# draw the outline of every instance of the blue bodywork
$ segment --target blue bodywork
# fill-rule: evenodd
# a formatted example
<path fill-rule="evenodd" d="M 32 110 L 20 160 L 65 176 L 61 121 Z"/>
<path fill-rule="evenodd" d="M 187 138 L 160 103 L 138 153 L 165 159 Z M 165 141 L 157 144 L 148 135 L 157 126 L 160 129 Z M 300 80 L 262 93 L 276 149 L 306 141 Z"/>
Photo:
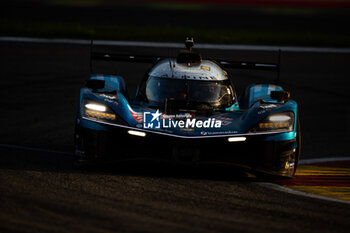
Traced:
<path fill-rule="evenodd" d="M 95 89 L 84 87 L 80 89 L 80 100 L 76 130 L 76 155 L 89 160 L 105 156 L 100 154 L 106 154 L 120 158 L 123 153 L 124 159 L 134 155 L 148 151 L 151 156 L 155 155 L 159 144 L 166 145 L 166 149 L 158 150 L 161 159 L 165 158 L 165 154 L 172 154 L 171 159 L 182 160 L 183 155 L 189 155 L 193 158 L 208 161 L 223 161 L 231 163 L 250 164 L 256 169 L 260 168 L 284 176 L 293 177 L 300 154 L 300 140 L 298 124 L 298 111 L 297 103 L 293 100 L 279 101 L 270 97 L 272 91 L 283 91 L 281 86 L 269 84 L 254 84 L 249 86 L 241 99 L 234 102 L 232 106 L 221 112 L 214 111 L 210 114 L 195 115 L 194 113 L 176 115 L 172 116 L 175 121 L 185 119 L 184 115 L 190 118 L 205 121 L 214 119 L 221 122 L 221 127 L 184 129 L 179 127 L 161 127 L 157 129 L 144 128 L 143 119 L 145 113 L 153 113 L 158 110 L 162 115 L 160 119 L 164 118 L 163 110 L 155 108 L 149 105 L 129 100 L 124 80 L 120 76 L 102 75 L 91 75 L 88 80 L 104 80 L 104 88 Z M 277 115 L 282 113 L 292 115 L 294 123 L 292 129 L 281 131 L 255 131 L 258 125 L 272 115 Z M 110 113 L 114 113 L 117 119 L 109 120 L 89 117 L 84 114 L 86 101 L 102 104 L 108 108 Z M 230 138 L 245 138 L 239 142 L 230 142 Z M 130 131 L 141 132 L 144 136 L 133 135 Z M 92 155 L 88 156 L 87 150 Z M 181 149 L 185 148 L 185 152 Z"/>
<path fill-rule="evenodd" d="M 202 129 L 196 129 L 191 132 L 185 132 L 177 128 L 148 129 L 144 131 L 154 131 L 154 133 L 160 132 L 171 136 L 192 137 L 229 136 L 254 135 L 258 133 L 251 133 L 248 131 L 270 114 L 282 112 L 292 112 L 297 116 L 297 103 L 291 99 L 285 103 L 274 100 L 270 98 L 270 92 L 283 90 L 280 86 L 265 84 L 253 85 L 249 86 L 244 97 L 245 102 L 245 108 L 239 108 L 237 103 L 231 106 L 232 111 L 223 113 L 219 113 L 209 116 L 197 116 L 198 119 L 206 120 L 206 118 L 214 118 L 223 122 L 221 129 L 212 128 Z M 120 76 L 102 75 L 92 75 L 89 79 L 105 80 L 105 90 L 115 90 L 118 94 L 118 100 L 113 100 L 106 98 L 106 94 L 101 94 L 85 87 L 80 90 L 80 98 L 79 117 L 81 126 L 94 130 L 109 130 L 113 123 L 104 123 L 83 118 L 83 99 L 88 99 L 103 103 L 110 107 L 117 115 L 125 121 L 127 127 L 139 130 L 143 130 L 142 118 L 144 112 L 155 112 L 155 109 L 147 106 L 133 105 L 127 99 L 126 89 L 124 80 Z M 292 132 L 278 133 L 261 133 L 266 135 L 265 140 L 267 141 L 271 140 L 278 141 L 295 139 L 296 126 Z M 294 116 L 295 126 L 297 123 L 297 117 Z M 116 123 L 115 126 L 121 126 L 121 123 Z"/>

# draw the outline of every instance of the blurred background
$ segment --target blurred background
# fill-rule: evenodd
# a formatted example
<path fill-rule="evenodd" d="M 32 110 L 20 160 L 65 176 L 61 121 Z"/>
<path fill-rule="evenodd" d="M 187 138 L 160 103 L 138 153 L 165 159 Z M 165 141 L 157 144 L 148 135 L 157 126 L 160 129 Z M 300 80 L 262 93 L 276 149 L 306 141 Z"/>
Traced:
<path fill-rule="evenodd" d="M 177 1 L 173 0 L 158 1 L 154 0 L 131 0 L 127 1 L 113 0 L 2 0 L 0 11 L 0 36 L 9 36 L 75 38 L 144 41 L 183 41 L 184 36 L 193 35 L 198 42 L 213 43 L 271 45 L 313 46 L 322 47 L 349 47 L 350 43 L 349 17 L 350 1 L 346 0 L 186 0 Z"/>
<path fill-rule="evenodd" d="M 251 83 L 279 83 L 292 94 L 292 98 L 298 101 L 301 108 L 301 121 L 303 136 L 303 158 L 334 156 L 348 156 L 348 143 L 350 139 L 349 72 L 350 62 L 350 43 L 350 0 L 186 0 L 181 1 L 131 0 L 126 2 L 115 0 L 2 0 L 0 11 L 0 46 L 1 82 L 0 103 L 5 114 L 0 114 L 0 143 L 70 151 L 73 147 L 73 136 L 79 89 L 90 72 L 90 39 L 103 40 L 173 42 L 179 43 L 174 46 L 162 44 L 156 48 L 149 46 L 140 46 L 136 43 L 115 45 L 107 44 L 93 47 L 102 51 L 123 54 L 163 56 L 175 56 L 179 48 L 183 48 L 183 43 L 186 36 L 193 36 L 195 40 L 195 47 L 208 59 L 276 63 L 280 63 L 280 78 L 276 72 L 228 69 L 229 76 L 234 83 L 239 94 Z M 133 97 L 144 73 L 151 64 L 119 62 L 94 63 L 93 72 L 119 75 L 124 78 L 128 86 L 130 96 Z M 27 41 L 3 37 L 64 38 L 83 39 L 83 43 L 51 41 Z M 234 45 L 226 49 L 201 46 L 209 43 Z M 240 47 L 235 45 L 253 45 Z M 314 49 L 309 47 L 322 47 Z"/>
<path fill-rule="evenodd" d="M 195 48 L 207 59 L 280 64 L 280 72 L 243 69 L 226 69 L 239 95 L 251 83 L 278 83 L 291 93 L 291 98 L 298 102 L 301 119 L 302 151 L 301 159 L 349 157 L 350 127 L 350 29 L 350 0 L 184 0 L 180 1 L 132 0 L 127 1 L 107 0 L 1 0 L 0 5 L 0 217 L 0 232 L 150 232 L 316 232 L 350 232 L 350 211 L 346 204 L 313 199 L 282 192 L 244 174 L 236 174 L 238 169 L 204 168 L 200 173 L 198 169 L 155 169 L 147 163 L 113 166 L 110 172 L 106 169 L 81 171 L 72 169 L 75 124 L 79 100 L 79 91 L 90 73 L 116 74 L 125 78 L 130 96 L 134 97 L 137 87 L 151 63 L 89 61 L 93 50 L 128 55 L 176 56 L 178 50 L 184 47 L 185 36 L 194 36 Z M 302 185 L 320 185 L 320 190 L 328 196 L 332 189 L 337 196 L 349 197 L 349 163 L 343 163 L 344 169 L 330 168 L 328 173 L 322 168 L 301 177 Z M 167 147 L 155 141 L 155 150 Z M 236 155 L 233 147 L 227 154 Z M 177 42 L 175 43 L 146 43 L 151 42 Z M 93 47 L 90 39 L 97 40 Z M 114 145 L 118 153 L 119 142 Z"/>

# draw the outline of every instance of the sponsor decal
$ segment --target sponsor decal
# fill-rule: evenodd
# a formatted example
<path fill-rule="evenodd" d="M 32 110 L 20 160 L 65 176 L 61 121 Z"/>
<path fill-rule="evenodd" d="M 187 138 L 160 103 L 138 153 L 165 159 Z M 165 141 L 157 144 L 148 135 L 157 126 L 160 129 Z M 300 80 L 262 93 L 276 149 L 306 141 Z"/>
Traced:
<path fill-rule="evenodd" d="M 106 99 L 117 100 L 117 96 L 112 95 L 100 94 L 99 96 L 106 98 Z"/>
<path fill-rule="evenodd" d="M 204 120 L 198 120 L 195 118 L 188 118 L 184 120 L 183 120 L 163 119 L 162 124 L 163 122 L 163 128 L 209 128 L 220 128 L 222 124 L 220 120 L 216 120 L 215 118 L 209 118 L 203 121 Z"/>
<path fill-rule="evenodd" d="M 110 103 L 114 105 L 118 105 L 119 103 L 116 101 L 109 99 L 104 99 L 104 101 Z"/>
<path fill-rule="evenodd" d="M 275 104 L 268 104 L 266 105 L 260 105 L 259 108 L 264 109 L 276 108 L 278 106 Z"/>
<path fill-rule="evenodd" d="M 267 112 L 271 112 L 271 109 L 264 109 L 258 112 L 259 115 L 263 114 Z"/>
<path fill-rule="evenodd" d="M 219 116 L 215 118 L 217 119 L 215 120 L 220 120 L 222 124 L 222 126 L 226 126 L 230 124 L 231 124 L 234 119 L 235 118 L 223 116 Z"/>
<path fill-rule="evenodd" d="M 221 128 L 222 124 L 222 121 L 214 118 L 200 119 L 195 119 L 195 115 L 186 113 L 182 114 L 172 115 L 167 115 L 160 113 L 158 109 L 156 112 L 144 112 L 144 118 L 143 116 L 144 124 L 144 129 L 170 129 L 177 128 L 181 129 L 208 128 Z"/>
<path fill-rule="evenodd" d="M 274 104 L 266 104 L 264 105 L 260 105 L 259 108 L 261 109 L 258 113 L 259 115 L 263 114 L 267 112 L 271 112 L 273 107 L 274 108 L 278 107 L 278 105 Z"/>
<path fill-rule="evenodd" d="M 203 131 L 202 130 L 201 135 L 219 135 L 232 134 L 236 134 L 239 132 L 237 131 L 223 131 L 211 132 Z"/>
<path fill-rule="evenodd" d="M 157 111 L 153 113 L 151 112 L 144 112 L 144 118 L 143 116 L 144 122 L 144 128 L 147 129 L 160 129 L 161 127 L 161 112 L 160 114 L 158 109 Z"/>

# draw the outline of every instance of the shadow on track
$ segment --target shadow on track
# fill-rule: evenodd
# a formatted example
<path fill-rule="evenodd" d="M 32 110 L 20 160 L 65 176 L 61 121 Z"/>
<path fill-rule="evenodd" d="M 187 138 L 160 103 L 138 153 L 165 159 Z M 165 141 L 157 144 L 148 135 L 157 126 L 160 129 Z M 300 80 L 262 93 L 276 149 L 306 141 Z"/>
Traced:
<path fill-rule="evenodd" d="M 266 181 L 266 177 L 257 177 L 247 168 L 236 166 L 231 166 L 220 164 L 203 164 L 199 165 L 191 164 L 176 164 L 164 161 L 146 160 L 135 160 L 115 162 L 78 167 L 74 166 L 74 157 L 73 155 L 39 151 L 32 151 L 24 149 L 10 148 L 0 148 L 0 169 L 21 170 L 41 171 L 45 172 L 66 173 L 96 174 L 105 175 L 127 176 L 150 177 L 163 177 L 181 179 L 211 180 L 216 181 L 244 181 L 249 182 Z"/>

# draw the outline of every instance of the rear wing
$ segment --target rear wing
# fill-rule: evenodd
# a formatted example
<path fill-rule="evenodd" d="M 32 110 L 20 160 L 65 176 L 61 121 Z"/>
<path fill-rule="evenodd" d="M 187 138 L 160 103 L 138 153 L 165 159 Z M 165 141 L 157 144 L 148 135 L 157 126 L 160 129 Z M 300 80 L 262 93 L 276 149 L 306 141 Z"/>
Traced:
<path fill-rule="evenodd" d="M 93 52 L 91 55 L 91 59 L 94 60 L 112 61 L 129 62 L 152 63 L 164 58 L 169 58 L 162 56 L 155 56 L 149 55 L 149 56 L 134 54 L 125 54 L 109 53 Z M 262 70 L 278 70 L 279 66 L 278 64 L 271 63 L 251 62 L 243 61 L 221 60 L 216 60 L 222 67 L 229 68 L 245 69 Z"/>
<path fill-rule="evenodd" d="M 96 60 L 111 61 L 130 62 L 150 63 L 153 63 L 163 58 L 164 57 L 150 56 L 131 54 L 124 54 L 110 53 L 92 52 L 91 55 L 91 60 Z"/>
<path fill-rule="evenodd" d="M 94 51 L 94 43 L 92 39 L 90 49 L 90 70 L 92 74 L 92 69 L 93 61 L 109 61 L 124 62 L 147 63 L 151 64 L 156 62 L 162 59 L 168 59 L 172 56 L 159 56 L 150 54 L 150 55 L 139 54 L 136 52 L 134 53 L 114 51 L 109 53 L 106 49 L 103 51 Z M 278 50 L 278 59 L 277 63 L 267 63 L 255 61 L 241 61 L 225 59 L 226 60 L 212 59 L 208 59 L 215 61 L 223 67 L 226 68 L 237 69 L 254 70 L 277 71 L 277 83 L 279 82 L 280 70 L 280 62 L 281 52 L 282 51 Z"/>
<path fill-rule="evenodd" d="M 221 66 L 228 68 L 244 69 L 259 70 L 267 70 L 278 71 L 279 67 L 279 65 L 278 64 L 270 63 L 252 62 L 233 61 L 229 61 L 225 60 L 227 61 L 218 61 Z"/>

